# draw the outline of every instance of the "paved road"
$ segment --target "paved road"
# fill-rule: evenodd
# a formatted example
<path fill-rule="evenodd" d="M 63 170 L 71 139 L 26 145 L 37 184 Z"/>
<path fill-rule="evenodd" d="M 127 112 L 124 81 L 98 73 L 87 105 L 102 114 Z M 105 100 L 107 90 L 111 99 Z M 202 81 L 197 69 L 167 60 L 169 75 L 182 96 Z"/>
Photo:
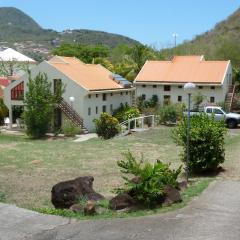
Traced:
<path fill-rule="evenodd" d="M 46 216 L 29 211 L 21 209 L 8 205 L 0 204 L 0 240 L 19 240 L 23 239 L 28 240 L 87 240 L 126 240 L 130 239 L 143 240 L 234 240 L 240 240 L 240 182 L 226 181 L 219 181 L 211 184 L 209 188 L 198 198 L 192 201 L 187 207 L 173 212 L 157 215 L 136 218 L 87 221 L 82 221 L 70 220 L 59 217 L 51 216 Z"/>

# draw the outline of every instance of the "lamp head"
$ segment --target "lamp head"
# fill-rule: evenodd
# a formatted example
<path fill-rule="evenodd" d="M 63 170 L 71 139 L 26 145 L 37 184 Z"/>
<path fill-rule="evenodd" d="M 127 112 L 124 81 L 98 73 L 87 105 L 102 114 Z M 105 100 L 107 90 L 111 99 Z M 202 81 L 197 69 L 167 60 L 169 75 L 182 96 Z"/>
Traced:
<path fill-rule="evenodd" d="M 189 94 L 192 94 L 194 90 L 196 87 L 197 86 L 193 83 L 189 82 L 190 83 L 186 83 L 184 86 L 184 91 Z"/>
<path fill-rule="evenodd" d="M 75 97 L 71 96 L 70 98 L 69 96 L 69 101 L 72 102 L 76 101 L 75 100 Z"/>

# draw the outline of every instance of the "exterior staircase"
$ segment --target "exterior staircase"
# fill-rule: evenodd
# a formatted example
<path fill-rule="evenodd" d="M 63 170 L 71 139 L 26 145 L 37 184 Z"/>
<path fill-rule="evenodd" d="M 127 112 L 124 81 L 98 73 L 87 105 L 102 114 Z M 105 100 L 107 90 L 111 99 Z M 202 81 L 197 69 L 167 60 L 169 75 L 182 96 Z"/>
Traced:
<path fill-rule="evenodd" d="M 74 125 L 82 129 L 84 134 L 88 133 L 88 131 L 85 127 L 83 121 L 83 120 L 77 112 L 63 99 L 61 99 L 63 100 L 59 103 L 58 108 L 60 108 L 63 113 L 67 116 L 69 120 L 71 120 Z"/>
<path fill-rule="evenodd" d="M 226 107 L 228 111 L 232 111 L 233 109 L 233 107 L 235 99 L 236 87 L 235 85 L 231 85 L 230 87 L 229 85 L 228 93 L 227 93 L 225 101 Z"/>

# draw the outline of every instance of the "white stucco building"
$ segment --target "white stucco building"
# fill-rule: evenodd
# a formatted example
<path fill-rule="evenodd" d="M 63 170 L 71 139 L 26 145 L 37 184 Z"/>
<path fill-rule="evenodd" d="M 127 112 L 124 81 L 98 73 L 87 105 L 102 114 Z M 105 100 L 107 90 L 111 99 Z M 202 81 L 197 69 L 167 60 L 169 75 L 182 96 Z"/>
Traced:
<path fill-rule="evenodd" d="M 205 96 L 204 103 L 217 103 L 224 102 L 230 86 L 232 85 L 232 69 L 230 61 L 206 61 L 203 56 L 176 56 L 170 61 L 147 61 L 137 76 L 134 82 L 136 89 L 136 95 L 146 100 L 151 99 L 153 95 L 157 95 L 160 103 L 164 103 L 165 101 L 169 101 L 173 103 L 183 103 L 187 104 L 187 95 L 184 91 L 183 87 L 185 83 L 190 82 L 194 83 L 196 85 L 195 94 L 200 93 Z"/>
<path fill-rule="evenodd" d="M 93 120 L 99 117 L 102 112 L 106 112 L 110 113 L 115 109 L 119 107 L 121 103 L 125 103 L 132 104 L 132 97 L 134 89 L 131 83 L 112 73 L 102 66 L 93 64 L 86 64 L 75 58 L 71 57 L 62 57 L 56 56 L 48 61 L 44 61 L 31 70 L 31 77 L 34 78 L 39 72 L 46 73 L 53 86 L 53 91 L 58 84 L 62 84 L 65 85 L 65 91 L 63 95 L 63 102 L 56 113 L 57 122 L 60 127 L 65 117 L 67 117 L 73 120 L 82 120 L 85 128 L 90 131 L 94 131 L 94 125 Z M 24 95 L 27 90 L 28 74 L 25 74 L 18 80 L 10 84 L 4 91 L 4 100 L 10 112 L 10 120 L 13 121 L 12 112 L 13 106 L 23 105 L 23 101 Z"/>

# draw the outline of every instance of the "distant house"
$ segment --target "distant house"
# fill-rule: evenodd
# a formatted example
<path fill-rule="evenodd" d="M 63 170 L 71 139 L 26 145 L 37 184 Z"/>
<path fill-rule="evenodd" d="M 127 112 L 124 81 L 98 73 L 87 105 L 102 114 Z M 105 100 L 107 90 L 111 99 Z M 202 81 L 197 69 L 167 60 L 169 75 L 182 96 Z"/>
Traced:
<path fill-rule="evenodd" d="M 99 117 L 102 112 L 112 113 L 113 110 L 119 107 L 121 103 L 130 105 L 132 104 L 134 88 L 131 83 L 119 76 L 112 73 L 101 65 L 90 64 L 86 64 L 73 57 L 64 57 L 56 56 L 48 61 L 44 61 L 31 70 L 31 77 L 34 78 L 39 72 L 43 72 L 47 74 L 49 81 L 51 81 L 54 90 L 59 83 L 67 86 L 63 95 L 63 100 L 58 109 L 56 109 L 55 116 L 57 127 L 61 126 L 65 118 L 68 118 L 78 125 L 90 131 L 94 131 L 94 125 L 93 120 Z M 14 106 L 23 106 L 23 101 L 24 95 L 27 90 L 28 74 L 26 74 L 18 80 L 10 84 L 4 91 L 4 100 L 6 105 L 9 109 L 11 122 L 13 121 L 12 112 Z"/>
<path fill-rule="evenodd" d="M 25 73 L 26 69 L 27 68 L 31 68 L 37 64 L 37 62 L 31 58 L 30 58 L 15 50 L 11 48 L 8 48 L 0 52 L 0 76 L 9 77 L 9 76 L 13 79 L 17 78 Z"/>
<path fill-rule="evenodd" d="M 204 102 L 215 103 L 224 102 L 227 94 L 232 84 L 232 69 L 230 61 L 206 61 L 203 56 L 176 56 L 170 61 L 147 61 L 144 65 L 134 81 L 136 88 L 136 95 L 146 100 L 152 98 L 153 95 L 157 95 L 160 102 L 184 103 L 187 104 L 187 95 L 184 91 L 183 87 L 185 83 L 190 82 L 194 83 L 197 87 L 195 93 L 200 93 L 205 96 Z"/>

